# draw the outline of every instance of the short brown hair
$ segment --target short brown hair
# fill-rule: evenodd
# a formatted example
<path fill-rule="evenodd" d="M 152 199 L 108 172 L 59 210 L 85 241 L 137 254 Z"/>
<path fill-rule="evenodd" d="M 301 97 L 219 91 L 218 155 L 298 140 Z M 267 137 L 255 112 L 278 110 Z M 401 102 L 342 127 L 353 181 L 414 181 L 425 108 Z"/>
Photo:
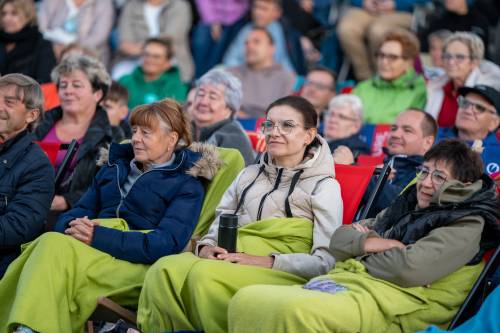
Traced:
<path fill-rule="evenodd" d="M 128 103 L 129 95 L 127 88 L 126 88 L 122 85 L 116 81 L 112 81 L 110 88 L 108 92 L 103 100 L 107 100 L 121 103 L 125 105 L 129 104 Z"/>
<path fill-rule="evenodd" d="M 423 116 L 420 126 L 422 130 L 424 137 L 433 136 L 435 140 L 436 139 L 438 131 L 438 125 L 436 121 L 430 114 L 425 111 L 421 109 L 415 108 L 410 108 L 406 110 L 405 111 L 411 111 L 421 113 Z"/>
<path fill-rule="evenodd" d="M 400 29 L 391 31 L 385 35 L 383 39 L 379 45 L 378 49 L 380 49 L 383 44 L 390 41 L 394 41 L 399 43 L 402 47 L 402 56 L 407 59 L 414 59 L 418 56 L 420 49 L 420 44 L 416 36 L 412 32 L 402 29 Z"/>
<path fill-rule="evenodd" d="M 27 24 L 34 27 L 37 23 L 36 8 L 33 0 L 0 0 L 0 12 L 6 4 L 12 4 L 16 10 L 22 13 L 26 18 Z"/>
<path fill-rule="evenodd" d="M 166 52 L 167 59 L 171 60 L 174 56 L 174 52 L 173 43 L 171 38 L 165 37 L 160 38 L 158 37 L 153 37 L 155 38 L 150 38 L 145 41 L 144 46 L 144 47 L 148 45 L 149 44 L 158 44 L 164 47 L 164 48 Z"/>
<path fill-rule="evenodd" d="M 462 182 L 474 182 L 480 179 L 483 173 L 483 162 L 480 154 L 474 151 L 463 141 L 456 139 L 444 139 L 429 149 L 424 156 L 425 161 L 433 160 L 438 161 L 442 161 L 451 169 L 453 178 L 454 178 Z"/>
<path fill-rule="evenodd" d="M 190 126 L 185 117 L 182 110 L 182 105 L 173 99 L 165 98 L 167 99 L 152 103 L 138 106 L 132 110 L 130 118 L 130 126 L 142 126 L 155 129 L 163 124 L 170 131 L 176 132 L 179 136 L 179 140 L 177 144 L 177 149 L 191 145 L 192 140 Z"/>

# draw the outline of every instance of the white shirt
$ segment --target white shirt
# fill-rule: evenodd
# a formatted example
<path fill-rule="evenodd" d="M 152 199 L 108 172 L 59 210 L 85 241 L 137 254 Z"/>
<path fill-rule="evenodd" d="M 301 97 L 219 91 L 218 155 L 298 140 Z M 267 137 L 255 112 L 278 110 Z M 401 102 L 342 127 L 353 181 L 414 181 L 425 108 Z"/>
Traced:
<path fill-rule="evenodd" d="M 162 5 L 154 6 L 147 3 L 145 4 L 144 5 L 144 17 L 148 27 L 150 37 L 154 37 L 159 35 L 160 31 L 159 17 L 163 6 Z"/>

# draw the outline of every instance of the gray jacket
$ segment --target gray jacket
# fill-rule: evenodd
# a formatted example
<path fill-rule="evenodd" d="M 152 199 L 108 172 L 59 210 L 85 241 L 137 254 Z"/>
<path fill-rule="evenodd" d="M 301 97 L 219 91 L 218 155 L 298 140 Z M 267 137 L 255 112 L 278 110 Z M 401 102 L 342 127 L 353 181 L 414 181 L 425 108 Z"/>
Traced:
<path fill-rule="evenodd" d="M 236 121 L 229 118 L 212 125 L 200 129 L 198 136 L 196 133 L 198 132 L 195 124 L 193 122 L 193 131 L 195 137 L 195 141 L 206 142 L 215 146 L 225 148 L 233 148 L 239 150 L 245 161 L 245 165 L 249 165 L 253 163 L 255 158 L 251 143 L 242 126 Z"/>
<path fill-rule="evenodd" d="M 485 223 L 483 217 L 475 215 L 471 215 L 462 218 L 448 225 L 436 228 L 420 239 L 404 248 L 392 248 L 382 252 L 374 253 L 365 252 L 364 247 L 366 239 L 373 237 L 384 238 L 372 230 L 367 233 L 359 232 L 350 225 L 343 226 L 336 231 L 331 239 L 330 248 L 337 261 L 343 261 L 354 257 L 362 262 L 369 273 L 375 277 L 380 278 L 404 287 L 422 286 L 430 283 L 455 271 L 470 262 L 473 257 L 478 253 L 483 228 Z M 455 180 L 446 182 L 434 196 L 433 203 L 459 203 L 480 190 L 483 184 L 481 180 L 469 185 L 464 184 Z M 371 229 L 379 222 L 387 211 L 387 209 L 380 213 L 374 218 L 358 222 Z"/>

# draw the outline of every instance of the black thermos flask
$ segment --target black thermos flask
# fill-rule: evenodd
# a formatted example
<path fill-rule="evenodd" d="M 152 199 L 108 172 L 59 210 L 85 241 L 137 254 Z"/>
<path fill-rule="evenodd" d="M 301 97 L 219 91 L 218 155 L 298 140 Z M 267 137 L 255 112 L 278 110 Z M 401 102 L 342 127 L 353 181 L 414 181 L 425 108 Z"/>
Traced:
<path fill-rule="evenodd" d="M 225 249 L 230 253 L 235 253 L 236 251 L 237 238 L 238 216 L 234 214 L 222 214 L 219 219 L 218 240 L 218 246 Z"/>

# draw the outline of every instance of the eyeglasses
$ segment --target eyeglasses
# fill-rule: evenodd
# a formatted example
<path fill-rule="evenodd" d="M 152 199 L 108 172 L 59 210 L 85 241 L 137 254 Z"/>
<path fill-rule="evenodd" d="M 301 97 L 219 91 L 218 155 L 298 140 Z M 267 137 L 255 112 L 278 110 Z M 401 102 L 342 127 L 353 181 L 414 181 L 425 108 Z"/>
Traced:
<path fill-rule="evenodd" d="M 157 60 L 163 59 L 165 56 L 166 55 L 151 53 L 143 51 L 142 53 L 142 57 L 145 58 L 149 58 Z"/>
<path fill-rule="evenodd" d="M 282 134 L 287 135 L 291 133 L 294 129 L 295 128 L 300 126 L 300 125 L 291 120 L 286 120 L 274 122 L 270 120 L 267 120 L 261 123 L 261 130 L 263 134 L 268 135 L 272 133 L 275 127 L 279 129 L 277 130 Z"/>
<path fill-rule="evenodd" d="M 384 53 L 379 51 L 375 53 L 375 57 L 379 60 L 383 60 L 386 59 L 390 62 L 393 62 L 399 59 L 404 59 L 405 57 L 400 55 Z"/>
<path fill-rule="evenodd" d="M 319 82 L 309 80 L 305 80 L 304 82 L 304 86 L 311 86 L 321 90 L 333 90 L 333 87 L 330 85 Z"/>
<path fill-rule="evenodd" d="M 327 118 L 337 118 L 343 121 L 357 121 L 360 119 L 355 117 L 350 117 L 346 115 L 338 113 L 332 112 L 328 112 L 326 115 Z"/>
<path fill-rule="evenodd" d="M 431 171 L 428 167 L 424 166 L 419 166 L 416 168 L 417 174 L 417 179 L 420 181 L 424 181 L 430 173 L 432 182 L 436 185 L 441 185 L 447 180 L 447 176 L 442 172 L 438 170 Z"/>
<path fill-rule="evenodd" d="M 471 58 L 471 57 L 465 54 L 457 53 L 452 53 L 444 52 L 441 57 L 443 61 L 449 61 L 454 60 L 458 62 L 462 62 L 466 60 Z"/>
<path fill-rule="evenodd" d="M 477 114 L 489 113 L 493 115 L 496 115 L 496 111 L 488 108 L 480 104 L 473 102 L 469 100 L 463 96 L 459 96 L 457 99 L 459 107 L 459 108 L 463 109 L 467 109 L 471 107 L 473 111 Z"/>

